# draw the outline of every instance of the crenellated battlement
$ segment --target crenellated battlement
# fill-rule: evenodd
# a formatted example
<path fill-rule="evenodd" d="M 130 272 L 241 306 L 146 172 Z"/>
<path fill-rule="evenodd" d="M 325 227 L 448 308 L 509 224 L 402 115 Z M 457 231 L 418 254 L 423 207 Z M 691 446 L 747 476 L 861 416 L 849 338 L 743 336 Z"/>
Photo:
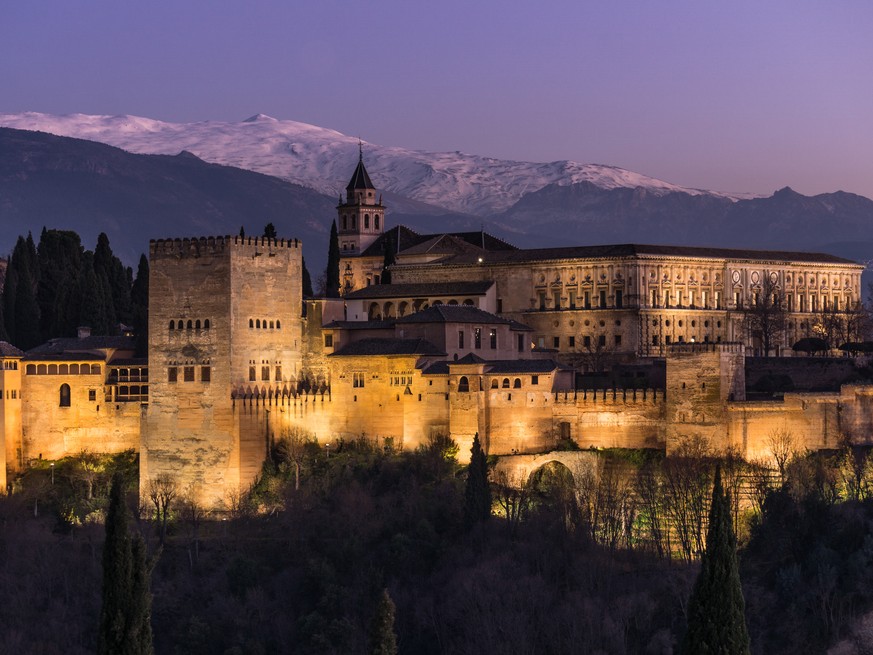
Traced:
<path fill-rule="evenodd" d="M 664 389 L 648 388 L 614 388 L 612 389 L 582 389 L 554 392 L 554 402 L 558 404 L 617 404 L 642 403 L 654 404 L 663 403 L 665 399 L 665 393 Z"/>
<path fill-rule="evenodd" d="M 196 257 L 219 254 L 231 249 L 251 249 L 264 248 L 273 249 L 286 248 L 301 249 L 302 243 L 297 239 L 274 239 L 263 237 L 244 237 L 227 235 L 223 236 L 164 239 L 150 240 L 149 247 L 150 258 L 171 257 L 175 258 Z"/>
<path fill-rule="evenodd" d="M 667 357 L 678 355 L 708 353 L 744 353 L 745 348 L 744 344 L 737 342 L 684 342 L 680 343 L 674 343 L 667 347 Z"/>

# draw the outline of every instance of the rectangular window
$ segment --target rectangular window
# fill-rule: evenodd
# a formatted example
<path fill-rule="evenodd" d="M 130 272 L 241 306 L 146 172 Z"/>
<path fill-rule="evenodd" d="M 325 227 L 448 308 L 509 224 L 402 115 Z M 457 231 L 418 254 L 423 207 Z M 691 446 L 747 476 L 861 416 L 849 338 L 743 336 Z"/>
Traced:
<path fill-rule="evenodd" d="M 331 334 L 325 334 L 324 337 L 324 346 L 328 348 L 332 348 L 333 346 L 333 335 Z"/>
<path fill-rule="evenodd" d="M 524 352 L 524 348 L 525 336 L 526 335 L 521 334 L 517 335 L 517 346 L 518 352 Z"/>
<path fill-rule="evenodd" d="M 606 296 L 606 290 L 600 290 L 599 295 L 599 307 L 603 309 L 604 307 L 605 309 L 607 305 Z"/>
<path fill-rule="evenodd" d="M 201 366 L 201 382 L 207 383 L 211 381 L 211 366 Z"/>
<path fill-rule="evenodd" d="M 264 381 L 269 381 L 270 377 L 270 367 L 268 366 L 262 366 L 261 375 L 261 380 Z"/>
<path fill-rule="evenodd" d="M 531 378 L 531 385 L 538 385 L 538 375 L 532 375 Z"/>
<path fill-rule="evenodd" d="M 184 382 L 194 382 L 194 366 L 185 366 L 183 370 L 184 376 Z"/>
<path fill-rule="evenodd" d="M 545 349 L 545 337 L 543 336 L 538 336 L 536 340 L 536 347 L 539 349 Z"/>
<path fill-rule="evenodd" d="M 741 293 L 739 292 L 735 292 L 734 295 L 734 301 L 735 307 L 739 309 L 742 308 L 742 302 Z"/>
<path fill-rule="evenodd" d="M 652 338 L 652 345 L 654 346 L 658 346 L 659 344 L 659 339 L 658 335 L 653 335 Z"/>
<path fill-rule="evenodd" d="M 462 350 L 465 346 L 464 345 L 464 334 L 465 334 L 463 330 L 459 330 L 458 333 L 458 348 Z"/>
<path fill-rule="evenodd" d="M 651 306 L 653 307 L 657 307 L 657 290 L 652 288 L 651 293 Z"/>
<path fill-rule="evenodd" d="M 799 301 L 799 311 L 801 312 L 805 312 L 805 295 L 801 295 L 798 297 Z"/>
<path fill-rule="evenodd" d="M 474 349 L 481 349 L 482 346 L 481 341 L 481 328 L 474 328 Z"/>
<path fill-rule="evenodd" d="M 574 290 L 569 292 L 569 308 L 571 309 L 576 309 L 577 292 Z"/>
<path fill-rule="evenodd" d="M 282 378 L 282 371 L 281 366 L 276 366 L 275 369 L 275 375 L 274 380 L 277 382 L 281 382 Z"/>
<path fill-rule="evenodd" d="M 721 296 L 721 292 L 716 291 L 715 294 L 715 308 L 717 309 L 721 309 L 721 303 L 722 305 Z"/>
<path fill-rule="evenodd" d="M 584 294 L 584 307 L 585 309 L 589 309 L 591 308 L 591 304 L 590 293 L 589 291 L 585 291 Z"/>
<path fill-rule="evenodd" d="M 492 349 L 497 349 L 497 333 L 496 329 L 491 328 L 489 333 L 490 347 Z"/>
<path fill-rule="evenodd" d="M 360 372 L 361 373 L 353 373 L 353 388 L 364 388 L 364 373 Z"/>
<path fill-rule="evenodd" d="M 666 345 L 670 345 L 672 341 L 671 337 L 670 335 L 666 335 L 665 338 L 665 343 Z"/>
<path fill-rule="evenodd" d="M 598 340 L 598 346 L 602 348 L 606 346 L 606 336 L 604 335 L 599 335 Z"/>
<path fill-rule="evenodd" d="M 590 348 L 591 346 L 591 337 L 589 336 L 584 336 L 583 339 L 583 344 L 585 348 Z"/>
<path fill-rule="evenodd" d="M 553 348 L 555 349 L 559 349 L 560 347 L 560 337 L 558 336 L 554 336 L 553 339 Z"/>
<path fill-rule="evenodd" d="M 96 400 L 96 390 L 89 390 L 88 394 L 90 403 L 91 402 L 95 402 Z"/>
<path fill-rule="evenodd" d="M 546 310 L 546 295 L 544 291 L 538 291 L 538 304 L 540 310 Z"/>
<path fill-rule="evenodd" d="M 810 311 L 813 312 L 819 311 L 818 310 L 817 296 L 813 295 L 810 298 Z"/>
<path fill-rule="evenodd" d="M 168 367 L 168 383 L 177 383 L 177 367 Z"/>
<path fill-rule="evenodd" d="M 663 295 L 663 306 L 666 308 L 670 307 L 670 291 L 668 290 L 664 290 Z"/>
<path fill-rule="evenodd" d="M 249 369 L 249 381 L 256 381 L 256 369 L 254 366 L 250 366 Z"/>
<path fill-rule="evenodd" d="M 621 346 L 622 340 L 622 336 L 618 334 L 617 333 L 614 337 L 615 346 L 617 347 Z"/>
<path fill-rule="evenodd" d="M 561 291 L 557 290 L 553 292 L 553 308 L 557 310 L 561 308 Z"/>
<path fill-rule="evenodd" d="M 569 336 L 568 338 L 569 342 L 568 344 L 570 348 L 576 347 L 575 346 L 575 336 Z"/>
<path fill-rule="evenodd" d="M 694 300 L 694 291 L 692 290 L 693 291 L 689 291 L 689 307 L 694 308 L 695 305 Z"/>
<path fill-rule="evenodd" d="M 702 291 L 701 294 L 701 307 L 703 308 L 707 308 L 707 306 L 708 296 L 707 291 Z"/>
<path fill-rule="evenodd" d="M 615 308 L 623 308 L 623 290 L 615 290 Z"/>

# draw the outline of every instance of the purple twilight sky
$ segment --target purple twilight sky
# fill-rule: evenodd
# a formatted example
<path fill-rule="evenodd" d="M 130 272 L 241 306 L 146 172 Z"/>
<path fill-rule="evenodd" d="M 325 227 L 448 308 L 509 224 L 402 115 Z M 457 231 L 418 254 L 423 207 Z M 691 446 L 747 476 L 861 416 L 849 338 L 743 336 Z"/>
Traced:
<path fill-rule="evenodd" d="M 132 114 L 170 121 L 241 120 L 257 112 L 332 128 L 379 144 L 431 150 L 457 150 L 503 158 L 539 161 L 563 159 L 616 165 L 684 185 L 724 191 L 767 193 L 786 185 L 808 194 L 842 189 L 873 197 L 873 4 L 868 1 L 744 0 L 716 3 L 697 0 L 520 2 L 475 0 L 346 2 L 333 0 L 119 2 L 115 0 L 6 1 L 0 9 L 0 112 Z"/>

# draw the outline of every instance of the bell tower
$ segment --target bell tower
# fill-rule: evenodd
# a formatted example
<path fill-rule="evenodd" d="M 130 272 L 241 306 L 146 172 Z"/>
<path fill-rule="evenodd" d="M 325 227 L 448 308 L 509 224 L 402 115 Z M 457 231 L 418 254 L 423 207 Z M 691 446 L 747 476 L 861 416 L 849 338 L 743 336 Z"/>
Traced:
<path fill-rule="evenodd" d="M 380 194 L 377 199 L 376 190 L 370 179 L 363 162 L 362 146 L 359 142 L 359 161 L 350 181 L 346 188 L 346 201 L 342 203 L 342 197 L 337 207 L 338 215 L 337 220 L 340 251 L 342 257 L 360 254 L 384 232 L 384 208 Z"/>

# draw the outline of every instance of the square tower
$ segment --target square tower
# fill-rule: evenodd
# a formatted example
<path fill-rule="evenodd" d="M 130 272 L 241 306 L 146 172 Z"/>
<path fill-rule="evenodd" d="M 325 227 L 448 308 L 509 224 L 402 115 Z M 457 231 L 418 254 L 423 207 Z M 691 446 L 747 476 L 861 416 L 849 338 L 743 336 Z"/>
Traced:
<path fill-rule="evenodd" d="M 342 256 L 359 255 L 378 239 L 384 231 L 384 218 L 385 208 L 382 203 L 381 195 L 377 196 L 375 187 L 372 183 L 364 165 L 361 151 L 359 161 L 350 181 L 346 188 L 346 203 L 341 202 L 337 207 L 338 215 L 337 220 L 339 245 Z"/>
<path fill-rule="evenodd" d="M 150 245 L 149 310 L 149 348 L 150 398 L 143 433 L 141 456 L 141 492 L 147 493 L 151 479 L 169 475 L 181 490 L 186 489 L 208 507 L 219 507 L 229 494 L 236 494 L 254 480 L 265 457 L 268 441 L 266 421 L 260 426 L 241 417 L 236 398 L 275 396 L 295 391 L 302 361 L 302 251 L 299 240 L 229 237 L 151 241 Z"/>

